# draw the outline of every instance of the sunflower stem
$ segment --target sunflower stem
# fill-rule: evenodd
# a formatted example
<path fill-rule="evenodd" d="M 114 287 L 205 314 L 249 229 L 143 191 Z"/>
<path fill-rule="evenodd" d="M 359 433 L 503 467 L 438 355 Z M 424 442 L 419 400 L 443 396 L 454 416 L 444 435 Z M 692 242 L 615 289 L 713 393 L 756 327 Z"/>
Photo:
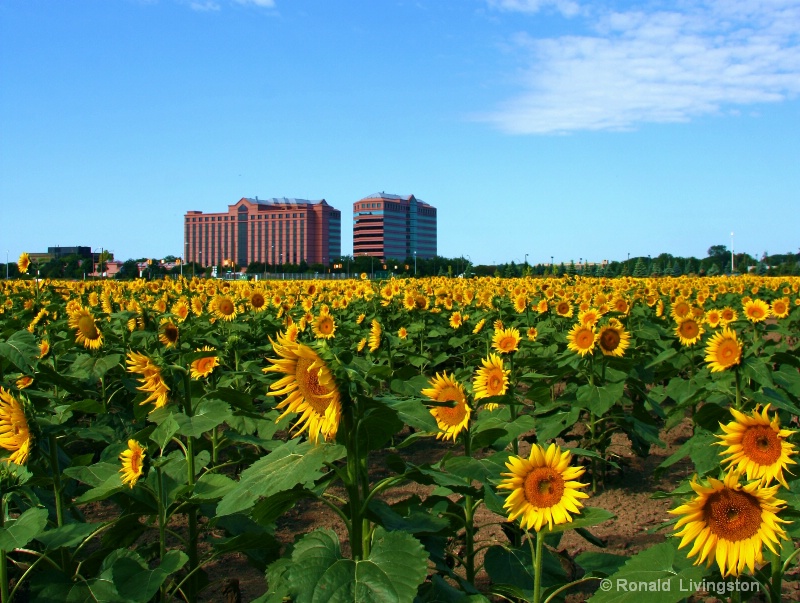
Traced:
<path fill-rule="evenodd" d="M 196 601 L 197 585 L 197 576 L 194 572 L 198 566 L 198 555 L 197 544 L 198 536 L 197 509 L 196 505 L 190 505 L 187 511 L 189 536 L 188 541 L 189 572 L 192 576 L 187 585 L 187 595 L 190 603 Z M 191 492 L 195 482 L 194 437 L 188 436 L 186 444 L 187 472 L 187 483 Z M 184 412 L 190 418 L 193 414 L 191 391 L 191 379 L 189 371 L 183 371 L 184 389 Z"/>
<path fill-rule="evenodd" d="M 474 537 L 475 533 L 474 524 L 474 519 L 475 507 L 472 495 L 467 494 L 464 499 L 465 551 L 465 565 L 466 579 L 470 584 L 474 584 L 475 574 L 475 566 Z M 468 427 L 463 431 L 464 437 L 465 457 L 471 457 L 472 452 L 471 435 Z M 467 485 L 471 485 L 471 480 L 466 477 Z"/>
<path fill-rule="evenodd" d="M 157 483 L 157 490 L 156 495 L 158 511 L 159 547 L 159 560 L 162 561 L 166 553 L 166 515 L 163 497 L 163 484 L 162 469 L 160 465 L 156 465 Z M 160 591 L 160 600 L 163 602 L 167 600 L 166 595 L 167 591 L 165 582 L 161 584 Z"/>
<path fill-rule="evenodd" d="M 771 567 L 770 600 L 774 603 L 779 603 L 781 600 L 782 582 L 783 570 L 781 562 L 782 541 L 779 541 L 776 552 L 769 551 Z"/>
<path fill-rule="evenodd" d="M 544 535 L 541 530 L 536 532 L 536 540 L 534 562 L 534 580 L 533 603 L 541 603 L 541 584 L 543 560 L 543 551 Z"/>
<path fill-rule="evenodd" d="M 60 466 L 58 460 L 58 452 L 56 436 L 52 433 L 49 437 L 49 442 L 50 462 L 53 480 L 53 488 L 56 510 L 56 517 L 57 527 L 63 526 L 64 518 L 61 477 L 60 472 Z M 67 572 L 67 553 L 65 548 L 61 548 L 61 553 L 62 569 Z"/>
<path fill-rule="evenodd" d="M 7 565 L 7 554 L 4 549 L 0 549 L 0 601 L 10 601 L 9 592 L 9 583 Z M 0 494 L 0 528 L 4 527 L 6 515 L 6 502 L 5 497 L 1 491 Z"/>

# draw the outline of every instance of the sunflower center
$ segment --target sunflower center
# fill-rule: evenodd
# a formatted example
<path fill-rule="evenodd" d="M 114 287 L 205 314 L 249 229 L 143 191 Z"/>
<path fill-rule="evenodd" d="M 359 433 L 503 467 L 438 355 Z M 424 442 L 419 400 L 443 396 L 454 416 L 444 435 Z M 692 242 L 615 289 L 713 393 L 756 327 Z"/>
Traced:
<path fill-rule="evenodd" d="M 621 340 L 619 333 L 614 329 L 606 329 L 602 334 L 599 342 L 602 348 L 608 351 L 612 351 L 616 349 L 619 345 Z"/>
<path fill-rule="evenodd" d="M 501 376 L 495 373 L 494 373 L 489 376 L 487 383 L 488 387 L 487 388 L 489 392 L 493 395 L 501 391 L 503 383 Z"/>
<path fill-rule="evenodd" d="M 688 339 L 696 337 L 698 333 L 699 329 L 697 323 L 692 320 L 687 320 L 681 324 L 680 331 L 683 336 Z"/>
<path fill-rule="evenodd" d="M 451 387 L 447 387 L 441 393 L 438 399 L 442 402 L 454 401 L 455 405 L 451 407 L 449 406 L 439 406 L 437 416 L 441 421 L 449 426 L 457 426 L 462 423 L 466 415 L 466 406 L 461 393 L 457 388 Z"/>
<path fill-rule="evenodd" d="M 265 305 L 266 301 L 263 295 L 259 293 L 254 293 L 251 297 L 251 305 L 255 308 L 260 308 Z"/>
<path fill-rule="evenodd" d="M 417 309 L 425 309 L 425 308 L 427 304 L 427 299 L 421 295 L 417 295 L 414 299 L 414 304 Z"/>
<path fill-rule="evenodd" d="M 528 502 L 535 507 L 540 508 L 549 508 L 559 503 L 563 496 L 565 489 L 564 481 L 561 475 L 549 467 L 537 467 L 530 471 L 525 478 L 524 485 L 524 490 L 525 496 Z"/>
<path fill-rule="evenodd" d="M 498 349 L 504 352 L 508 352 L 513 350 L 516 344 L 515 338 L 511 337 L 504 337 L 498 341 Z"/>
<path fill-rule="evenodd" d="M 761 514 L 762 510 L 757 499 L 748 493 L 727 488 L 710 495 L 704 508 L 706 522 L 710 529 L 717 537 L 733 542 L 745 540 L 757 534 L 761 525 Z"/>
<path fill-rule="evenodd" d="M 742 437 L 742 448 L 745 454 L 752 460 L 761 465 L 771 465 L 780 459 L 782 452 L 781 440 L 772 428 L 765 425 L 749 427 Z"/>
<path fill-rule="evenodd" d="M 131 457 L 131 472 L 138 473 L 140 469 L 140 462 L 141 458 L 138 453 L 134 452 Z"/>
<path fill-rule="evenodd" d="M 594 340 L 594 334 L 591 330 L 585 329 L 578 332 L 575 337 L 575 342 L 579 348 L 583 349 L 587 349 L 593 346 Z"/>
<path fill-rule="evenodd" d="M 233 301 L 227 298 L 223 298 L 218 301 L 217 306 L 218 311 L 225 316 L 229 316 L 233 314 L 234 310 L 234 306 Z"/>
<path fill-rule="evenodd" d="M 78 328 L 84 337 L 88 339 L 96 339 L 99 334 L 95 325 L 92 317 L 87 315 L 79 317 L 78 324 Z"/>
<path fill-rule="evenodd" d="M 738 347 L 734 341 L 730 340 L 726 340 L 720 344 L 717 350 L 717 354 L 719 362 L 724 365 L 728 365 L 733 364 L 738 356 Z"/>
<path fill-rule="evenodd" d="M 330 403 L 330 399 L 325 396 L 331 392 L 324 385 L 319 382 L 318 375 L 319 368 L 310 369 L 314 361 L 304 358 L 299 358 L 297 364 L 296 375 L 298 386 L 304 398 L 313 408 L 318 414 L 323 415 Z"/>
<path fill-rule="evenodd" d="M 319 326 L 319 330 L 324 334 L 329 334 L 332 332 L 333 322 L 328 318 L 324 318 L 326 319 L 321 320 Z"/>

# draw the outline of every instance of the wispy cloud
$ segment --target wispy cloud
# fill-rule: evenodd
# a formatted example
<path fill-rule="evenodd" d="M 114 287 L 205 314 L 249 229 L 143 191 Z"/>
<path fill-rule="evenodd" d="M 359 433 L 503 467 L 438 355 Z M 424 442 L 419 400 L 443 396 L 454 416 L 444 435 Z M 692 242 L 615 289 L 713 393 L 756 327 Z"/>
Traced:
<path fill-rule="evenodd" d="M 275 8 L 275 0 L 234 0 L 236 3 L 244 5 L 251 5 L 264 8 Z"/>
<path fill-rule="evenodd" d="M 490 7 L 501 11 L 514 12 L 520 12 L 533 14 L 552 7 L 566 16 L 572 16 L 577 14 L 580 9 L 579 3 L 572 0 L 487 0 Z"/>
<path fill-rule="evenodd" d="M 598 15 L 580 11 L 588 21 L 590 35 L 567 35 L 551 38 L 535 38 L 522 31 L 511 41 L 516 51 L 522 53 L 525 66 L 520 81 L 523 91 L 483 119 L 510 133 L 535 134 L 590 130 L 630 129 L 644 123 L 687 121 L 697 116 L 735 110 L 747 105 L 782 101 L 800 93 L 800 3 L 796 0 L 764 0 L 757 2 L 742 0 L 698 2 L 683 10 L 609 12 Z M 545 0 L 488 0 L 490 5 L 502 5 L 504 9 L 530 13 L 532 5 L 541 6 Z"/>
<path fill-rule="evenodd" d="M 220 0 L 179 0 L 193 10 L 203 12 L 216 11 L 220 11 L 223 7 L 224 2 Z M 262 8 L 275 8 L 275 0 L 228 0 L 228 4 L 234 4 L 246 6 L 252 6 Z"/>

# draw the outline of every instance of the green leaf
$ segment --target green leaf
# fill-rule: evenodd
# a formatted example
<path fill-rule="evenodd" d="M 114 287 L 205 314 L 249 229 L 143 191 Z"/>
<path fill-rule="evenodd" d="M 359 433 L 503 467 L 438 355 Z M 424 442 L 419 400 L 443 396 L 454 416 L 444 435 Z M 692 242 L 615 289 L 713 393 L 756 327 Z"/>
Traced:
<path fill-rule="evenodd" d="M 159 449 L 163 450 L 171 440 L 172 437 L 178 432 L 180 425 L 173 415 L 173 413 L 169 413 L 167 417 L 158 424 L 151 434 L 149 439 L 158 445 Z"/>
<path fill-rule="evenodd" d="M 71 365 L 67 371 L 70 376 L 87 381 L 98 381 L 110 370 L 119 364 L 122 358 L 121 354 L 110 354 L 106 356 L 94 356 L 86 354 L 80 354 Z"/>
<path fill-rule="evenodd" d="M 13 334 L 6 340 L 0 343 L 0 356 L 6 359 L 24 373 L 28 374 L 32 373 L 40 355 L 40 351 L 34 335 L 26 330 L 22 330 Z"/>
<path fill-rule="evenodd" d="M 197 481 L 194 486 L 192 499 L 196 501 L 209 501 L 218 499 L 223 497 L 236 486 L 236 482 L 230 478 L 224 475 L 212 473 L 204 473 Z"/>
<path fill-rule="evenodd" d="M 568 523 L 553 525 L 552 529 L 547 529 L 548 533 L 557 533 L 572 529 L 583 528 L 590 527 L 614 518 L 616 516 L 611 512 L 602 508 L 588 507 L 584 507 L 579 515 L 572 515 L 573 520 Z"/>
<path fill-rule="evenodd" d="M 774 387 L 771 366 L 764 361 L 754 357 L 748 357 L 742 363 L 742 373 L 763 387 Z"/>
<path fill-rule="evenodd" d="M 438 431 L 438 427 L 436 422 L 430 411 L 420 399 L 402 400 L 388 398 L 384 398 L 383 401 L 397 411 L 399 417 L 402 422 L 409 426 L 427 433 L 434 433 Z"/>
<path fill-rule="evenodd" d="M 0 551 L 8 552 L 25 546 L 32 540 L 42 534 L 47 524 L 48 513 L 46 509 L 40 508 L 29 508 L 16 519 L 11 519 L 7 520 L 4 527 L 0 528 Z"/>
<path fill-rule="evenodd" d="M 220 400 L 201 400 L 194 410 L 194 414 L 190 417 L 182 413 L 170 413 L 179 426 L 178 433 L 187 437 L 193 437 L 197 438 L 210 431 L 224 422 L 232 415 L 231 410 L 228 404 Z"/>
<path fill-rule="evenodd" d="M 584 552 L 575 557 L 575 561 L 587 574 L 604 575 L 610 575 L 617 571 L 628 561 L 629 557 L 620 555 L 598 552 Z"/>
<path fill-rule="evenodd" d="M 674 453 L 662 462 L 656 469 L 656 474 L 671 466 L 680 460 L 688 456 L 691 458 L 695 465 L 698 474 L 705 475 L 719 467 L 720 461 L 720 447 L 713 444 L 718 441 L 713 433 L 699 428 L 694 435 L 688 440 Z"/>
<path fill-rule="evenodd" d="M 160 565 L 153 570 L 149 569 L 146 563 L 135 553 L 120 557 L 113 565 L 112 572 L 114 585 L 121 596 L 130 601 L 137 603 L 146 603 L 152 599 L 168 576 L 180 569 L 188 560 L 188 556 L 180 550 L 170 550 L 163 557 Z"/>
<path fill-rule="evenodd" d="M 506 548 L 499 546 L 492 546 L 487 551 L 485 559 L 485 568 L 493 583 L 513 586 L 524 591 L 531 591 L 534 584 L 533 565 L 530 545 L 526 542 L 519 548 Z M 558 560 L 547 548 L 543 548 L 542 583 L 545 586 L 562 583 L 567 581 L 566 573 Z M 536 539 L 535 533 L 531 533 L 530 537 Z"/>
<path fill-rule="evenodd" d="M 577 407 L 572 407 L 569 411 L 563 412 L 559 412 L 549 415 L 535 417 L 535 422 L 537 437 L 538 441 L 543 442 L 549 441 L 554 439 L 573 426 L 580 417 L 581 409 Z"/>
<path fill-rule="evenodd" d="M 322 475 L 320 469 L 327 463 L 331 463 L 345 456 L 346 448 L 333 444 L 315 444 L 309 441 L 302 442 L 297 439 L 291 439 L 267 455 L 258 460 L 242 473 L 239 483 L 227 494 L 222 499 L 217 508 L 217 515 L 222 516 L 246 510 L 260 497 L 267 497 L 282 491 L 289 490 L 298 485 L 309 487 Z"/>
<path fill-rule="evenodd" d="M 69 524 L 49 530 L 35 538 L 44 545 L 49 550 L 54 550 L 63 547 L 70 547 L 75 546 L 91 536 L 95 532 L 108 524 L 110 522 L 99 522 L 95 523 L 75 523 Z"/>
<path fill-rule="evenodd" d="M 329 530 L 317 530 L 307 535 L 296 545 L 288 573 L 291 592 L 298 603 L 412 603 L 418 587 L 425 579 L 427 572 L 427 555 L 421 544 L 412 536 L 404 532 L 387 532 L 382 528 L 377 528 L 374 533 L 371 551 L 368 558 L 363 560 L 350 560 L 342 557 L 337 535 Z"/>
<path fill-rule="evenodd" d="M 586 384 L 579 387 L 576 395 L 578 405 L 591 411 L 595 416 L 600 417 L 604 415 L 617 402 L 621 400 L 623 395 L 625 385 L 623 381 L 619 383 L 608 383 L 601 387 Z"/>
<path fill-rule="evenodd" d="M 364 412 L 359 432 L 359 437 L 362 449 L 366 451 L 371 451 L 383 449 L 394 434 L 398 433 L 402 429 L 404 424 L 400 419 L 396 410 L 381 402 L 369 400 L 364 405 Z"/>
<path fill-rule="evenodd" d="M 692 588 L 690 582 L 699 582 L 708 571 L 705 567 L 694 566 L 685 553 L 677 550 L 678 540 L 673 538 L 669 541 L 652 547 L 634 556 L 618 571 L 605 580 L 601 587 L 591 599 L 591 603 L 640 603 L 645 600 L 649 603 L 676 603 L 688 597 L 696 591 L 696 587 Z"/>

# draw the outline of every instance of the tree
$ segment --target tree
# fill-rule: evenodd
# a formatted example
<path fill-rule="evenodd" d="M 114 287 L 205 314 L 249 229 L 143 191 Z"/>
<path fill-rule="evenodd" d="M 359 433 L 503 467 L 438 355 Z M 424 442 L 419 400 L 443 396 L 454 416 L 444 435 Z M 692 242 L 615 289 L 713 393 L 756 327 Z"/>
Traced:
<path fill-rule="evenodd" d="M 647 272 L 647 267 L 642 257 L 639 257 L 636 262 L 633 273 L 633 277 L 640 278 L 645 277 Z"/>
<path fill-rule="evenodd" d="M 723 257 L 729 255 L 729 251 L 725 245 L 712 245 L 707 251 L 708 257 L 716 258 Z"/>

